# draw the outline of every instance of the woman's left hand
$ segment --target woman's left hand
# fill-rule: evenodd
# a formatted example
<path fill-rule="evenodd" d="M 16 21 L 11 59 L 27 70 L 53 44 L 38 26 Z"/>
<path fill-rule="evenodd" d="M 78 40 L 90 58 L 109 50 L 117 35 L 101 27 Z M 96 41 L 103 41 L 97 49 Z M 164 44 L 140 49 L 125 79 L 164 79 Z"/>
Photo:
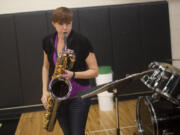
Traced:
<path fill-rule="evenodd" d="M 65 74 L 63 74 L 60 76 L 67 78 L 65 79 L 69 79 L 72 78 L 73 74 L 73 72 L 68 70 L 65 70 Z"/>

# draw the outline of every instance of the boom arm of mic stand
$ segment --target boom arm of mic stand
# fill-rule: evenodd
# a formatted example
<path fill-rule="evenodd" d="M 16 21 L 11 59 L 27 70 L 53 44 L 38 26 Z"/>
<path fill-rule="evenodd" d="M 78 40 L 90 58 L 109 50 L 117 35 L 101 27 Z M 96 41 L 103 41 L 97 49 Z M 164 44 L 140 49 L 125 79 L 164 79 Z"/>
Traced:
<path fill-rule="evenodd" d="M 79 97 L 83 99 L 86 98 L 94 96 L 100 93 L 108 90 L 109 91 L 116 89 L 117 87 L 119 88 L 123 88 L 125 87 L 133 81 L 138 79 L 142 77 L 143 75 L 153 72 L 152 68 L 151 70 L 149 70 L 139 73 L 133 74 L 119 80 L 114 80 L 116 81 L 111 82 L 98 86 L 82 91 L 79 92 L 77 97 Z"/>

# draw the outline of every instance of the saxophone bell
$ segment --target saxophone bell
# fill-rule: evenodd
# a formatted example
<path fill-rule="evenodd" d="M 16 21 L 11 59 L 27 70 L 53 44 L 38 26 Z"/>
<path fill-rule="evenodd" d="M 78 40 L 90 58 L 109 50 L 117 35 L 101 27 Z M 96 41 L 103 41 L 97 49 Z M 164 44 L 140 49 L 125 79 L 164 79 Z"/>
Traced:
<path fill-rule="evenodd" d="M 70 97 L 71 91 L 72 91 L 72 87 L 71 82 L 67 79 L 63 77 L 59 77 L 52 79 L 49 84 L 49 91 L 54 98 L 60 101 L 65 100 Z"/>

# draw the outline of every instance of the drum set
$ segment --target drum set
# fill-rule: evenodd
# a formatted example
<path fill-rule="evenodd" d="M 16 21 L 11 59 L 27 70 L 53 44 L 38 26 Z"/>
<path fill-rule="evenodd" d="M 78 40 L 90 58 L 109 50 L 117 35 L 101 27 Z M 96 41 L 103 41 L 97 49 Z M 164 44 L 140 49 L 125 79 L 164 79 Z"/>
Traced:
<path fill-rule="evenodd" d="M 180 135 L 180 70 L 177 68 L 169 64 L 165 63 L 154 62 L 149 65 L 149 69 L 153 69 L 153 72 L 145 75 L 141 78 L 141 80 L 146 86 L 154 91 L 154 93 L 150 96 L 143 96 L 138 98 L 136 109 L 136 116 L 138 128 L 140 135 Z"/>
<path fill-rule="evenodd" d="M 139 97 L 137 102 L 136 109 L 136 117 L 138 128 L 140 135 L 180 135 L 180 69 L 177 68 L 171 65 L 166 63 L 152 62 L 149 66 L 149 70 L 139 73 L 133 74 L 119 80 L 114 81 L 106 84 L 88 89 L 89 90 L 79 92 L 78 97 L 82 98 L 86 98 L 91 97 L 99 93 L 106 91 L 111 91 L 119 89 L 124 88 L 129 84 L 135 81 L 140 79 L 147 87 L 151 89 L 153 94 L 150 96 L 143 96 Z M 119 119 L 117 119 L 117 131 L 117 135 L 120 135 Z M 118 100 L 116 100 L 116 104 L 118 104 Z M 118 114 L 118 107 L 117 110 L 116 108 Z M 117 115 L 117 118 L 120 117 Z"/>

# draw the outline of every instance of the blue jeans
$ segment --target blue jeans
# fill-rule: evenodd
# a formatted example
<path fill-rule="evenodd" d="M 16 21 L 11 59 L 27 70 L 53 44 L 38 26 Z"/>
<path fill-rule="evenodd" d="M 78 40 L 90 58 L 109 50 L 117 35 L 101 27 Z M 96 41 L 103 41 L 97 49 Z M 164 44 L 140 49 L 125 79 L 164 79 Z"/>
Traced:
<path fill-rule="evenodd" d="M 58 120 L 61 127 L 64 133 L 64 135 L 85 135 L 85 131 L 86 123 L 88 115 L 88 113 L 90 105 L 90 99 L 82 99 L 76 98 L 74 99 L 69 99 L 61 102 L 59 107 L 58 109 L 57 116 L 57 120 Z"/>

